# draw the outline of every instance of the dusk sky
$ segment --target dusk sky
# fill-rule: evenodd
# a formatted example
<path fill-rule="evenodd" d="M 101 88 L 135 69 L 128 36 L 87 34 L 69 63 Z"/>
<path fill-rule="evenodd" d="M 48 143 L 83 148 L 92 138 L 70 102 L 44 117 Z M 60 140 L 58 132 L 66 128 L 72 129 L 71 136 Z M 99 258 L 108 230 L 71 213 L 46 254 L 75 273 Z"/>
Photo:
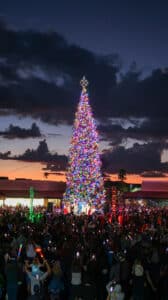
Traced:
<path fill-rule="evenodd" d="M 0 168 L 0 176 L 32 178 L 45 179 L 44 172 L 63 173 L 66 167 L 68 151 L 75 112 L 80 95 L 80 88 L 79 81 L 84 74 L 89 80 L 89 97 L 100 135 L 100 150 L 102 154 L 103 170 L 111 174 L 115 174 L 123 167 L 130 174 L 129 181 L 138 180 L 143 177 L 166 177 L 168 173 L 168 73 L 168 20 L 167 15 L 168 3 L 157 1 L 103 1 L 89 0 L 81 1 L 34 0 L 24 1 L 19 0 L 11 1 L 7 0 L 0 4 Z M 64 176 L 51 174 L 47 178 L 51 180 L 57 179 L 64 180 Z"/>

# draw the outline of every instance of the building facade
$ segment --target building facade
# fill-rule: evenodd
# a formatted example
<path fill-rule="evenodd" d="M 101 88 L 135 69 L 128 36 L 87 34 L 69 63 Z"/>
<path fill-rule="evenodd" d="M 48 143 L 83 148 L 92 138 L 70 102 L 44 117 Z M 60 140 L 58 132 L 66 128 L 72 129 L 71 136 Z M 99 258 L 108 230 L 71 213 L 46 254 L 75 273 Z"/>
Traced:
<path fill-rule="evenodd" d="M 5 179 L 0 179 L 0 206 L 4 205 L 9 206 L 18 206 L 16 205 L 29 206 L 30 204 L 30 190 L 33 190 L 33 206 L 46 206 L 47 208 L 48 203 L 53 203 L 53 205 L 59 208 L 61 204 L 62 197 L 65 190 L 65 183 L 63 182 L 48 181 L 25 179 L 17 179 L 13 180 Z"/>
<path fill-rule="evenodd" d="M 155 179 L 151 180 L 143 180 L 141 190 L 134 192 L 127 192 L 123 195 L 126 204 L 132 203 L 136 204 L 137 203 L 144 205 L 158 206 L 165 207 L 163 206 L 168 206 L 168 180 L 160 179 L 158 180 Z"/>

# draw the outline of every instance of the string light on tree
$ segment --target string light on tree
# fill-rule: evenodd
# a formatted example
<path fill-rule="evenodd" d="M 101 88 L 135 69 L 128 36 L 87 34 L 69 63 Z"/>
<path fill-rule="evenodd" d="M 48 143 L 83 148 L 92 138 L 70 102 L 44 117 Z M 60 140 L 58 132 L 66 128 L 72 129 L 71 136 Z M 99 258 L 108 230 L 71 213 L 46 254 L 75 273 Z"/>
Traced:
<path fill-rule="evenodd" d="M 98 149 L 98 134 L 96 129 L 96 125 L 92 115 L 92 111 L 90 106 L 89 101 L 87 90 L 88 82 L 84 76 L 80 82 L 82 89 L 80 99 L 75 116 L 73 131 L 69 153 L 69 159 L 67 175 L 66 191 L 64 197 L 64 201 L 71 201 L 71 203 L 77 203 L 78 207 L 78 212 L 80 212 L 83 206 L 85 206 L 89 203 L 93 204 L 96 206 L 103 203 L 105 198 L 104 189 L 104 185 L 103 178 L 101 174 L 101 164 L 100 157 Z"/>

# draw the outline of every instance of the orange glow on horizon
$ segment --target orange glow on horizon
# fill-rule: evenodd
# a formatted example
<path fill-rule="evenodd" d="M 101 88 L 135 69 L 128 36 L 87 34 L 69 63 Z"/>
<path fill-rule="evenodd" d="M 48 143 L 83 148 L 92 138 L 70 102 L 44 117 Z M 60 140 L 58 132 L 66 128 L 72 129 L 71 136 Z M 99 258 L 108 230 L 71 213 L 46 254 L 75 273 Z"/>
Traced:
<path fill-rule="evenodd" d="M 140 175 L 134 174 L 128 174 L 127 173 L 125 182 L 128 183 L 137 184 L 141 184 L 143 179 Z M 110 174 L 109 177 L 111 181 L 116 181 L 120 180 L 118 178 L 118 174 Z"/>
<path fill-rule="evenodd" d="M 48 171 L 42 169 L 47 165 L 39 162 L 28 162 L 13 160 L 0 160 L 0 176 L 3 177 L 8 177 L 9 179 L 22 178 L 36 180 L 48 180 L 61 181 L 65 181 L 65 174 L 59 175 L 53 174 L 55 175 L 49 175 L 47 179 L 44 175 L 44 173 Z"/>
<path fill-rule="evenodd" d="M 36 180 L 46 180 L 61 181 L 65 182 L 66 180 L 66 176 L 65 172 L 58 172 L 58 174 L 49 174 L 47 178 L 44 175 L 44 173 L 49 171 L 43 169 L 46 165 L 46 164 L 38 162 L 28 162 L 13 160 L 0 160 L 0 176 L 3 177 L 8 177 L 9 179 L 22 178 Z M 152 181 L 158 180 L 156 181 L 161 180 L 168 181 L 168 177 L 153 178 L 147 177 L 141 177 L 140 175 L 136 174 L 127 174 L 127 178 L 126 178 L 125 182 L 135 184 L 141 184 L 143 180 L 154 180 Z M 109 174 L 108 178 L 112 181 L 118 181 L 118 174 Z"/>

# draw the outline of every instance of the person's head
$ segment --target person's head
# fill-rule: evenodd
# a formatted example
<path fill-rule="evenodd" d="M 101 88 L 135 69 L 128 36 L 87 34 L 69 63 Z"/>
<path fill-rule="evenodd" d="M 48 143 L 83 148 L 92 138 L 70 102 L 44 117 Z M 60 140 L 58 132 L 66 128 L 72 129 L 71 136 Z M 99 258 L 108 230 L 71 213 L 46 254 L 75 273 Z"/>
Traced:
<path fill-rule="evenodd" d="M 134 274 L 138 277 L 139 277 L 143 276 L 144 272 L 143 266 L 140 258 L 137 258 L 134 263 Z"/>
<path fill-rule="evenodd" d="M 55 262 L 54 263 L 52 269 L 53 274 L 56 276 L 61 276 L 62 272 L 60 263 L 61 262 L 57 261 Z"/>
<path fill-rule="evenodd" d="M 33 260 L 33 265 L 39 265 L 40 263 L 39 258 L 36 256 Z"/>

